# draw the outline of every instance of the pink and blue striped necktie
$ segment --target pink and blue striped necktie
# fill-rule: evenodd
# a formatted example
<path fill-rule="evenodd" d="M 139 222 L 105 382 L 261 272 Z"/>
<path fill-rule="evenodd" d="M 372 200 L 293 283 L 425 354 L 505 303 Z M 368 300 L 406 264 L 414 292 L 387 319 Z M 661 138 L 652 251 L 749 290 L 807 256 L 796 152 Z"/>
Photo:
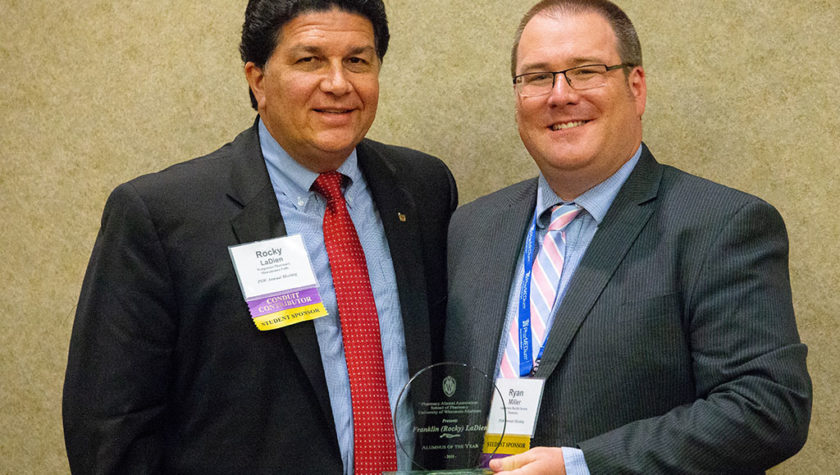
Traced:
<path fill-rule="evenodd" d="M 577 204 L 565 204 L 552 207 L 551 219 L 540 249 L 533 263 L 530 290 L 530 321 L 534 352 L 538 352 L 544 343 L 549 331 L 548 325 L 557 295 L 563 270 L 566 236 L 565 229 L 582 210 Z M 514 318 L 509 329 L 509 338 L 504 352 L 500 369 L 501 376 L 507 378 L 519 378 L 519 320 Z"/>

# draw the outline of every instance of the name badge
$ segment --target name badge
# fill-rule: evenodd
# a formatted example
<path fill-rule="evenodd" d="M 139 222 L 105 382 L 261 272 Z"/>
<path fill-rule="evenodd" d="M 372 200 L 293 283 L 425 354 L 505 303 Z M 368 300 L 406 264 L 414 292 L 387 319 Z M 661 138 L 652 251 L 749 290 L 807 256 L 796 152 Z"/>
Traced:
<path fill-rule="evenodd" d="M 259 330 L 268 331 L 321 317 L 328 314 L 323 304 L 318 288 L 318 283 L 311 266 L 301 235 L 292 235 L 283 237 L 232 246 L 228 248 L 237 278 L 245 301 L 248 305 L 253 321 Z"/>
<path fill-rule="evenodd" d="M 485 443 L 485 453 L 491 453 L 494 448 L 498 447 L 492 458 L 499 458 L 524 452 L 530 449 L 530 440 L 534 434 L 539 407 L 541 402 L 544 385 L 544 379 L 526 378 L 498 378 L 496 382 L 496 386 L 500 392 L 504 401 L 504 408 L 498 398 L 494 398 L 491 406 Z"/>

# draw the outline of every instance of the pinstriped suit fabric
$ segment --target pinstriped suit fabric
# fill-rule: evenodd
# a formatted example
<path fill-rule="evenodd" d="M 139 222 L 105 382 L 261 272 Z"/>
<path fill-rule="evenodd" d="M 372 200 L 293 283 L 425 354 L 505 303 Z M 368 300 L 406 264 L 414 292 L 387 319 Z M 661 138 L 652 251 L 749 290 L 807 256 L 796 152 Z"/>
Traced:
<path fill-rule="evenodd" d="M 533 445 L 580 447 L 592 473 L 759 473 L 794 454 L 804 443 L 810 417 L 811 387 L 805 364 L 806 348 L 800 343 L 794 320 L 789 283 L 787 237 L 781 217 L 771 206 L 757 198 L 658 164 L 645 146 L 641 159 L 602 222 L 582 260 L 554 318 L 540 368 L 546 383 Z M 445 349 L 448 358 L 476 365 L 492 373 L 510 281 L 536 194 L 536 180 L 517 184 L 464 206 L 454 214 L 449 233 L 449 300 Z M 488 244 L 492 258 L 471 252 Z"/>

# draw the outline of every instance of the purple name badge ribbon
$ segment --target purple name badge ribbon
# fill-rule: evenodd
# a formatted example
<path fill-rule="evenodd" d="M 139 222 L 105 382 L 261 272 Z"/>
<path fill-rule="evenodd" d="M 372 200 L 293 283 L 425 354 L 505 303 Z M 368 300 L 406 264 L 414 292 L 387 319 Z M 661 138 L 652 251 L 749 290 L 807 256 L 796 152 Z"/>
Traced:
<path fill-rule="evenodd" d="M 304 288 L 294 289 L 258 298 L 247 302 L 252 317 L 256 318 L 275 313 L 291 309 L 320 304 L 322 302 L 317 287 L 308 287 Z"/>

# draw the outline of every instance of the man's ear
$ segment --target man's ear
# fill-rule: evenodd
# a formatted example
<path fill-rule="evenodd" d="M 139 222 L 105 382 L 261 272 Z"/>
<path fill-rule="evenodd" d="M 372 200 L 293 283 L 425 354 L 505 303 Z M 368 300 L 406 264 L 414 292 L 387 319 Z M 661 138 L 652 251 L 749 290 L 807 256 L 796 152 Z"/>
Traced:
<path fill-rule="evenodd" d="M 642 66 L 636 66 L 630 73 L 627 80 L 630 92 L 634 99 L 636 105 L 637 115 L 641 118 L 645 110 L 646 100 L 646 83 L 645 72 Z"/>
<path fill-rule="evenodd" d="M 264 70 L 252 62 L 247 62 L 244 67 L 244 72 L 251 91 L 257 101 L 258 107 L 262 104 L 265 94 L 263 88 Z"/>

